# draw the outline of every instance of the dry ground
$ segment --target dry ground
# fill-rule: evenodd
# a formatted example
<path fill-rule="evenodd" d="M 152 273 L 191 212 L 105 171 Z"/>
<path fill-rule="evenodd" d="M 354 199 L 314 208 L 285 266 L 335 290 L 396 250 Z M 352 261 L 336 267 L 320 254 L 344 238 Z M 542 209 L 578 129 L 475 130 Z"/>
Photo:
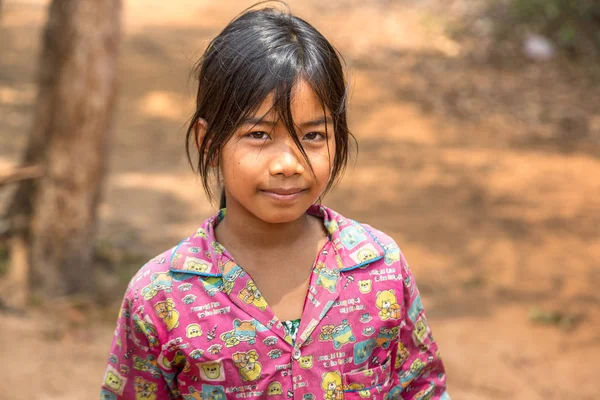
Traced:
<path fill-rule="evenodd" d="M 456 41 L 444 34 L 443 25 L 455 10 L 435 1 L 365 1 L 314 2 L 290 1 L 292 8 L 322 30 L 343 53 L 348 64 L 352 86 L 351 127 L 359 141 L 360 152 L 340 187 L 325 202 L 340 212 L 390 233 L 400 244 L 417 278 L 435 335 L 445 358 L 450 391 L 455 399 L 597 399 L 600 350 L 600 140 L 600 87 L 561 61 L 538 65 L 522 62 L 499 65 L 466 42 Z M 207 43 L 249 1 L 125 1 L 125 31 L 121 62 L 121 91 L 110 156 L 109 175 L 101 211 L 100 240 L 107 249 L 150 257 L 175 244 L 213 212 L 186 163 L 183 150 L 184 125 L 193 106 L 193 82 L 188 81 L 191 66 Z M 103 280 L 112 301 L 107 311 L 57 304 L 42 304 L 23 317 L 0 312 L 2 330 L 0 399 L 96 399 L 121 294 L 117 289 L 134 272 L 129 265 Z M 35 92 L 35 77 L 40 31 L 45 18 L 44 1 L 5 1 L 0 30 L 0 170 L 17 163 L 28 133 Z M 10 191 L 4 188 L 0 194 L 6 198 Z"/>

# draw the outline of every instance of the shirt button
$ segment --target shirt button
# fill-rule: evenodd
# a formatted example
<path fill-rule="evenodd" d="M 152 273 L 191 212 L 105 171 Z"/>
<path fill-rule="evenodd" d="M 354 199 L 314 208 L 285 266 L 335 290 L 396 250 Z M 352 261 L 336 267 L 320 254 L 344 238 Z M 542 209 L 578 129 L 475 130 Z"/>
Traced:
<path fill-rule="evenodd" d="M 293 351 L 293 356 L 294 360 L 299 360 L 301 356 L 301 352 L 300 349 L 295 349 L 294 353 Z"/>

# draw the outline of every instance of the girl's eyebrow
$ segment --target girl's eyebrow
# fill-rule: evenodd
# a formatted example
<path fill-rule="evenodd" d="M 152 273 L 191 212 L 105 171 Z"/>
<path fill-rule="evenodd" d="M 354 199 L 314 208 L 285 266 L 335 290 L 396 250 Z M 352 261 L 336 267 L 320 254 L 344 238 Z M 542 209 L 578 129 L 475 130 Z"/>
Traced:
<path fill-rule="evenodd" d="M 314 127 L 318 126 L 332 123 L 332 118 L 329 116 L 325 116 L 311 121 L 307 121 L 300 124 L 298 125 L 301 127 L 305 128 L 310 127 Z"/>
<path fill-rule="evenodd" d="M 332 119 L 330 116 L 326 116 L 313 120 L 304 122 L 299 124 L 299 127 L 303 128 L 314 127 L 326 124 L 332 123 Z M 258 125 L 262 125 L 275 126 L 278 122 L 254 117 L 250 117 L 243 120 L 242 125 L 251 125 L 253 126 Z"/>
<path fill-rule="evenodd" d="M 276 121 L 272 121 L 255 117 L 248 117 L 250 118 L 246 118 L 242 121 L 241 125 L 253 125 L 251 126 L 260 125 L 268 125 L 272 126 L 276 125 Z"/>

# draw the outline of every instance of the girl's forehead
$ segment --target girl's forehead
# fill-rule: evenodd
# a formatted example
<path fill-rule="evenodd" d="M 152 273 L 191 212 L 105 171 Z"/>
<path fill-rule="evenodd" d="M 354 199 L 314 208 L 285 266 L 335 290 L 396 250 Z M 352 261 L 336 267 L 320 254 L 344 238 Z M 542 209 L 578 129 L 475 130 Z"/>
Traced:
<path fill-rule="evenodd" d="M 324 117 L 324 106 L 326 115 L 330 117 L 329 111 L 322 103 L 319 97 L 309 84 L 304 79 L 300 79 L 293 86 L 290 93 L 291 98 L 290 105 L 290 110 L 295 121 L 297 122 L 307 120 L 312 120 Z M 262 119 L 277 120 L 280 118 L 274 105 L 275 95 L 272 91 L 262 102 L 254 114 L 254 117 Z"/>

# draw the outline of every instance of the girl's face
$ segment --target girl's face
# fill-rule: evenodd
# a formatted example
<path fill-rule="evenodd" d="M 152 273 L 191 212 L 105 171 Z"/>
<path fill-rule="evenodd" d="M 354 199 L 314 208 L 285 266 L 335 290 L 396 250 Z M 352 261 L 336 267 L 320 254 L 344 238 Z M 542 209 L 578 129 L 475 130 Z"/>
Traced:
<path fill-rule="evenodd" d="M 330 114 L 324 115 L 322 106 L 318 98 L 308 84 L 301 80 L 295 86 L 292 92 L 291 111 L 296 127 L 296 134 L 304 149 L 312 165 L 312 172 L 283 123 L 274 112 L 270 111 L 272 104 L 272 96 L 268 96 L 253 116 L 240 127 L 222 149 L 219 162 L 226 192 L 228 208 L 239 207 L 267 223 L 282 223 L 294 221 L 301 217 L 323 192 L 329 180 L 335 148 L 333 124 Z"/>

